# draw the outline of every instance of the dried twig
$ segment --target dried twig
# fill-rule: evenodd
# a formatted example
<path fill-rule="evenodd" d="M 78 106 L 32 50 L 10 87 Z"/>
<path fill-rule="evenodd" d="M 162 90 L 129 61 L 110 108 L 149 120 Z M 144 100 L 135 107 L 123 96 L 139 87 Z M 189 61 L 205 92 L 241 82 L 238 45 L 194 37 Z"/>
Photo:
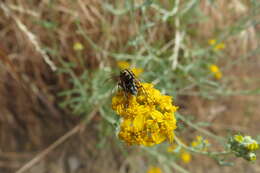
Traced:
<path fill-rule="evenodd" d="M 180 22 L 179 18 L 176 18 L 175 23 L 176 28 L 175 41 L 175 47 L 173 49 L 173 53 L 171 57 L 170 58 L 172 61 L 172 69 L 175 70 L 177 66 L 178 62 L 178 59 L 180 46 L 184 36 L 184 31 L 181 32 L 180 30 L 179 32 Z"/>
<path fill-rule="evenodd" d="M 56 72 L 57 68 L 45 51 L 41 48 L 39 42 L 38 44 L 37 38 L 33 33 L 29 31 L 27 27 L 14 15 L 11 12 L 11 11 L 8 6 L 7 6 L 3 3 L 0 2 L 0 6 L 3 10 L 7 16 L 11 16 L 13 18 L 17 25 L 20 30 L 25 34 L 29 41 L 31 41 L 31 42 L 35 48 L 37 52 L 41 54 L 44 60 L 50 67 L 54 72 L 55 70 Z"/>
<path fill-rule="evenodd" d="M 53 150 L 63 143 L 69 138 L 81 130 L 83 126 L 91 120 L 97 112 L 98 111 L 98 107 L 95 108 L 88 116 L 86 120 L 86 121 L 80 123 L 71 130 L 57 140 L 47 148 L 43 151 L 37 155 L 30 161 L 23 166 L 18 170 L 17 169 L 16 173 L 23 173 L 28 170 L 40 161 L 45 157 Z"/>
<path fill-rule="evenodd" d="M 20 6 L 12 5 L 14 4 L 9 4 L 9 6 L 8 7 L 13 10 L 16 11 L 21 12 L 19 13 L 27 14 L 34 17 L 39 18 L 40 16 L 41 15 L 37 13 L 37 12 L 30 9 L 26 9 Z"/>

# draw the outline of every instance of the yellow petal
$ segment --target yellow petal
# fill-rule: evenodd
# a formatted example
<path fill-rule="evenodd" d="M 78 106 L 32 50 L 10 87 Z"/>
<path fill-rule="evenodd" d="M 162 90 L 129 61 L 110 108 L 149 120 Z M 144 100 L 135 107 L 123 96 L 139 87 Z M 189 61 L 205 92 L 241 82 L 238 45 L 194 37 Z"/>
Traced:
<path fill-rule="evenodd" d="M 139 115 L 137 116 L 136 116 L 133 122 L 133 127 L 138 131 L 142 130 L 144 127 L 145 119 L 143 115 Z"/>

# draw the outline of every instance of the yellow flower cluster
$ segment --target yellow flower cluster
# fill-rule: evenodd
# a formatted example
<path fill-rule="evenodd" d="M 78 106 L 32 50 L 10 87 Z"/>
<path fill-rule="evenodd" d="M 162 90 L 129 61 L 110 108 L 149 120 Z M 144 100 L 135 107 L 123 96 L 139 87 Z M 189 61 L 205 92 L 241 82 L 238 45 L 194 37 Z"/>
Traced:
<path fill-rule="evenodd" d="M 155 89 L 152 84 L 146 83 L 140 83 L 141 86 L 138 90 L 138 95 L 136 96 L 126 93 L 122 91 L 118 91 L 116 95 L 112 99 L 112 108 L 117 114 L 121 116 L 123 121 L 121 122 L 120 129 L 118 136 L 129 145 L 137 145 L 152 146 L 160 143 L 166 140 L 172 142 L 174 137 L 174 131 L 176 128 L 176 120 L 174 114 L 178 108 L 172 104 L 172 99 L 170 96 L 162 95 L 159 90 Z"/>
<path fill-rule="evenodd" d="M 216 79 L 218 79 L 218 80 L 222 78 L 222 74 L 218 66 L 214 64 L 211 64 L 209 67 L 209 69 L 213 74 Z"/>
<path fill-rule="evenodd" d="M 251 138 L 253 137 L 250 136 L 235 135 L 231 138 L 230 138 L 229 142 L 231 150 L 232 151 L 239 157 L 243 157 L 245 159 L 249 161 L 255 161 L 256 159 L 256 155 L 255 153 L 258 148 L 259 150 L 259 145 L 257 141 Z"/>
<path fill-rule="evenodd" d="M 223 50 L 225 48 L 225 44 L 223 43 L 218 43 L 217 45 L 217 41 L 214 39 L 212 39 L 208 41 L 209 45 L 213 46 L 213 50 L 216 51 Z"/>

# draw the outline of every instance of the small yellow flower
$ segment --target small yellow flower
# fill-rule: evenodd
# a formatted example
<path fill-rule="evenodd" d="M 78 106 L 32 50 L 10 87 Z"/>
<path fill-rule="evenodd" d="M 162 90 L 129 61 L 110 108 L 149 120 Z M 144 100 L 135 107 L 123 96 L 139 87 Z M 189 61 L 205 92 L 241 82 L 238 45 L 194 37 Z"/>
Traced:
<path fill-rule="evenodd" d="M 214 51 L 224 50 L 223 49 L 225 48 L 225 44 L 223 43 L 218 43 L 217 45 L 217 41 L 214 39 L 212 39 L 208 41 L 209 45 L 213 46 Z"/>
<path fill-rule="evenodd" d="M 151 167 L 147 170 L 147 173 L 162 173 L 161 169 L 158 167 L 153 167 L 155 166 Z"/>
<path fill-rule="evenodd" d="M 214 39 L 210 39 L 212 40 L 208 40 L 209 45 L 213 46 L 214 45 L 216 44 L 216 40 Z"/>
<path fill-rule="evenodd" d="M 247 149 L 253 151 L 258 149 L 259 147 L 258 143 L 254 142 L 252 143 L 247 145 Z"/>
<path fill-rule="evenodd" d="M 112 109 L 123 118 L 123 120 L 120 126 L 120 131 L 118 135 L 120 139 L 124 141 L 129 145 L 137 145 L 152 146 L 160 143 L 166 140 L 172 143 L 174 136 L 174 131 L 176 128 L 176 120 L 174 114 L 178 108 L 172 104 L 172 100 L 170 96 L 166 96 L 161 94 L 159 90 L 155 89 L 152 84 L 146 83 L 141 83 L 142 88 L 141 86 L 138 90 L 138 95 L 136 96 L 120 91 L 112 98 Z"/>
<path fill-rule="evenodd" d="M 256 159 L 256 154 L 254 153 L 249 153 L 248 156 L 249 161 L 255 161 Z"/>
<path fill-rule="evenodd" d="M 218 78 L 218 80 L 222 78 L 222 74 L 218 66 L 214 64 L 211 64 L 209 67 L 209 69 L 212 73 L 217 80 Z"/>
<path fill-rule="evenodd" d="M 219 71 L 219 67 L 216 65 L 215 64 L 211 64 L 209 67 L 211 72 L 214 73 L 220 72 Z"/>
<path fill-rule="evenodd" d="M 254 151 L 258 149 L 259 147 L 259 146 L 256 140 L 252 139 L 251 136 L 245 136 L 243 142 L 247 149 L 251 151 Z"/>
<path fill-rule="evenodd" d="M 199 150 L 203 151 L 207 151 L 208 145 L 209 145 L 209 141 L 207 139 L 203 139 L 203 137 L 201 136 L 196 136 L 196 140 L 195 140 L 191 142 L 191 146 Z"/>
<path fill-rule="evenodd" d="M 224 43 L 220 43 L 216 45 L 215 44 L 214 50 L 217 51 L 225 49 L 225 44 Z"/>
<path fill-rule="evenodd" d="M 214 75 L 217 80 L 221 79 L 222 77 L 222 73 L 220 72 L 216 72 L 218 73 L 214 73 L 216 74 Z"/>
<path fill-rule="evenodd" d="M 245 138 L 241 135 L 235 135 L 234 138 L 238 143 L 242 143 L 244 139 Z"/>
<path fill-rule="evenodd" d="M 119 61 L 118 60 L 117 65 L 121 70 L 126 69 L 127 69 L 131 66 L 130 65 L 127 61 Z"/>
<path fill-rule="evenodd" d="M 73 46 L 73 49 L 76 51 L 81 51 L 85 48 L 84 47 L 80 42 L 75 42 Z"/>
<path fill-rule="evenodd" d="M 172 152 L 179 146 L 177 144 L 173 144 L 167 147 L 167 152 L 171 153 Z"/>
<path fill-rule="evenodd" d="M 189 163 L 191 160 L 191 154 L 185 151 L 182 151 L 181 154 L 181 158 L 184 163 Z"/>
<path fill-rule="evenodd" d="M 197 147 L 199 144 L 199 142 L 197 141 L 192 141 L 191 146 L 193 147 Z"/>

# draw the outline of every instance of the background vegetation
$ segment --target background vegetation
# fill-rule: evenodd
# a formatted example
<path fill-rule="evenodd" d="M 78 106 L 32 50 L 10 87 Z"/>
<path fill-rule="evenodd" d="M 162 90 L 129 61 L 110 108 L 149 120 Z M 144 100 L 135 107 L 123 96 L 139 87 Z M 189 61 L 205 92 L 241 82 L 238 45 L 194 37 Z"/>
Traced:
<path fill-rule="evenodd" d="M 117 76 L 120 70 L 117 65 L 118 61 L 127 61 L 131 66 L 144 69 L 139 79 L 146 82 L 153 83 L 162 93 L 173 96 L 175 105 L 179 106 L 177 117 L 178 127 L 176 133 L 180 140 L 188 145 L 200 135 L 206 138 L 211 145 L 208 150 L 222 151 L 226 140 L 231 135 L 238 132 L 252 136 L 259 139 L 259 129 L 260 59 L 259 55 L 260 3 L 256 0 L 201 0 L 156 0 L 117 0 L 113 1 L 83 0 L 44 0 L 40 1 L 32 0 L 11 0 L 0 2 L 0 66 L 0 96 L 0 172 L 14 172 L 34 158 L 39 160 L 31 165 L 25 172 L 145 172 L 151 166 L 159 167 L 163 172 L 207 172 L 210 168 L 211 172 L 260 172 L 259 160 L 254 164 L 232 156 L 221 162 L 204 155 L 188 152 L 189 161 L 183 159 L 181 149 L 167 153 L 168 143 L 164 143 L 152 148 L 137 147 L 128 147 L 117 138 L 119 118 L 111 108 L 111 97 L 117 89 Z M 218 77 L 210 69 L 211 64 L 216 64 L 222 76 Z M 235 163 L 233 167 L 221 166 L 218 163 L 226 164 Z M 47 155 L 36 155 L 47 149 Z"/>

